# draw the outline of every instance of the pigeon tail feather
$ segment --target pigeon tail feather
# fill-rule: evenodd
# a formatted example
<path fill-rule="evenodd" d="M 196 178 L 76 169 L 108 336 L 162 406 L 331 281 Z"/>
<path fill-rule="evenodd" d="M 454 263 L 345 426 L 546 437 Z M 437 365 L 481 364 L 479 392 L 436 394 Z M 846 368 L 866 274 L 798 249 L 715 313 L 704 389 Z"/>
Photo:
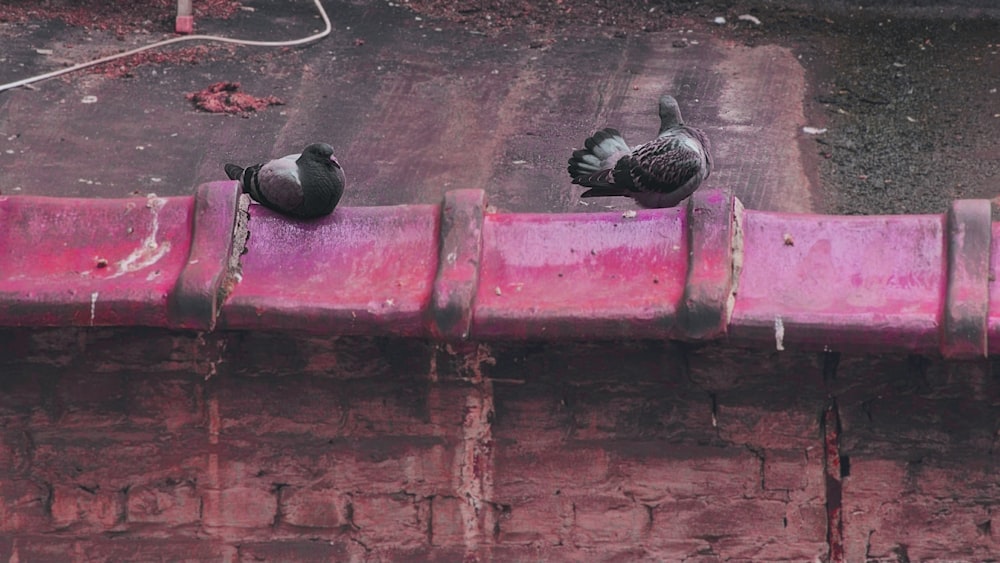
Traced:
<path fill-rule="evenodd" d="M 568 171 L 576 183 L 587 186 L 597 182 L 607 182 L 610 177 L 599 180 L 593 176 L 610 171 L 621 157 L 630 153 L 630 149 L 619 131 L 610 127 L 597 132 L 585 141 L 585 148 L 576 150 L 569 160 Z"/>
<path fill-rule="evenodd" d="M 612 128 L 607 128 L 597 132 L 585 141 L 585 148 L 597 157 L 603 160 L 622 152 L 629 152 L 630 149 L 619 131 Z"/>
<path fill-rule="evenodd" d="M 241 180 L 244 170 L 243 168 L 237 165 L 233 164 L 225 164 L 225 172 L 230 180 Z"/>
<path fill-rule="evenodd" d="M 624 196 L 631 196 L 632 194 L 630 190 L 622 187 L 611 185 L 606 186 L 593 187 L 584 192 L 579 196 L 582 198 L 601 197 Z"/>

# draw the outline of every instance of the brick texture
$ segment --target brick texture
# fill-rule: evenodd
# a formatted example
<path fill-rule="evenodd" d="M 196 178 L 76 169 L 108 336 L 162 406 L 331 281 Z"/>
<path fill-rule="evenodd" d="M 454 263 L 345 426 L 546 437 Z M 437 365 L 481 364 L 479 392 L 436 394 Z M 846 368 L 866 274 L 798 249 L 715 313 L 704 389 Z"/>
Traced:
<path fill-rule="evenodd" d="M 1000 507 L 995 456 L 1000 408 L 1000 379 L 990 361 L 958 362 L 902 356 L 854 356 L 817 352 L 776 352 L 658 342 L 526 343 L 450 346 L 406 339 L 296 337 L 288 334 L 215 333 L 202 336 L 155 330 L 1 330 L 0 357 L 0 561 L 163 561 L 209 562 L 370 560 L 374 561 L 828 561 L 831 530 L 841 535 L 844 561 L 982 561 L 1000 552 L 992 518 Z M 837 431 L 836 448 L 824 448 L 824 436 Z"/>
<path fill-rule="evenodd" d="M 849 473 L 844 477 L 845 555 L 850 562 L 861 556 L 880 561 L 984 561 L 995 559 L 1000 550 L 1000 541 L 992 525 L 1000 499 L 1000 486 L 995 450 L 1000 433 L 1000 385 L 996 367 L 989 362 L 931 362 L 918 356 L 863 362 L 853 358 L 840 368 L 847 376 L 842 389 L 843 454 L 849 458 Z M 862 389 L 858 384 L 863 377 L 867 384 Z"/>

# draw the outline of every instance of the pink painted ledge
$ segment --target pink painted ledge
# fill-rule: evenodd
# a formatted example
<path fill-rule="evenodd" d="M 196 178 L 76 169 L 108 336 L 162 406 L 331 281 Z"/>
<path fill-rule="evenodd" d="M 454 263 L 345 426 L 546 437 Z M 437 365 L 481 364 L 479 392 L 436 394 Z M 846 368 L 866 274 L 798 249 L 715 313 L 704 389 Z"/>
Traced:
<path fill-rule="evenodd" d="M 786 214 L 746 210 L 725 191 L 703 189 L 678 209 L 590 214 L 487 214 L 485 193 L 477 189 L 448 192 L 441 204 L 338 209 L 329 217 L 311 221 L 290 220 L 246 201 L 232 181 L 201 185 L 192 197 L 95 200 L 0 196 L 0 326 L 147 326 L 199 330 L 278 330 L 340 335 L 390 335 L 448 340 L 653 338 L 698 341 L 725 338 L 740 344 L 765 347 L 933 353 L 955 358 L 983 357 L 1000 347 L 1000 305 L 990 292 L 1000 260 L 993 243 L 1000 235 L 986 200 L 959 200 L 943 215 L 848 217 Z"/>

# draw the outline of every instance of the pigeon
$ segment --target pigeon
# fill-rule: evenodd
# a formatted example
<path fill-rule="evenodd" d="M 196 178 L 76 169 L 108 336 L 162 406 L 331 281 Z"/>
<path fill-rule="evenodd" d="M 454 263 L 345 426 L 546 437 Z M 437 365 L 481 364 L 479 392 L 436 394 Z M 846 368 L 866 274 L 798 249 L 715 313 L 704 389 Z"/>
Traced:
<path fill-rule="evenodd" d="M 569 161 L 568 171 L 575 183 L 589 188 L 580 198 L 612 196 L 630 197 L 645 208 L 662 208 L 675 206 L 691 195 L 710 174 L 713 166 L 710 143 L 703 131 L 684 125 L 677 102 L 671 95 L 663 95 L 659 101 L 660 130 L 657 138 L 649 142 L 630 148 L 618 130 L 609 128 L 598 131 L 585 141 L 585 148 L 574 151 Z"/>
<path fill-rule="evenodd" d="M 314 143 L 306 147 L 301 154 L 294 154 L 245 168 L 232 164 L 225 164 L 225 171 L 230 180 L 239 180 L 242 191 L 249 194 L 252 199 L 277 212 L 299 218 L 316 218 L 332 213 L 343 195 L 345 180 L 343 169 L 333 154 L 333 148 L 327 143 Z"/>

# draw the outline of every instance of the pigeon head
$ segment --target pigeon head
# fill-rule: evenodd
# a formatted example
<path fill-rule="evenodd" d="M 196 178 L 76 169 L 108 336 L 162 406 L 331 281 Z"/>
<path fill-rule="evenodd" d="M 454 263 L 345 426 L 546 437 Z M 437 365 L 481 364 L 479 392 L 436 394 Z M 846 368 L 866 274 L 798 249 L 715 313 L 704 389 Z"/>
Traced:
<path fill-rule="evenodd" d="M 677 101 L 672 96 L 665 94 L 659 99 L 659 114 L 661 122 L 661 132 L 669 128 L 683 125 L 683 121 Z"/>
<path fill-rule="evenodd" d="M 333 154 L 333 150 L 332 146 L 326 143 L 315 143 L 308 146 L 303 150 L 302 155 L 307 157 L 315 161 L 332 165 L 340 169 L 339 163 Z"/>

